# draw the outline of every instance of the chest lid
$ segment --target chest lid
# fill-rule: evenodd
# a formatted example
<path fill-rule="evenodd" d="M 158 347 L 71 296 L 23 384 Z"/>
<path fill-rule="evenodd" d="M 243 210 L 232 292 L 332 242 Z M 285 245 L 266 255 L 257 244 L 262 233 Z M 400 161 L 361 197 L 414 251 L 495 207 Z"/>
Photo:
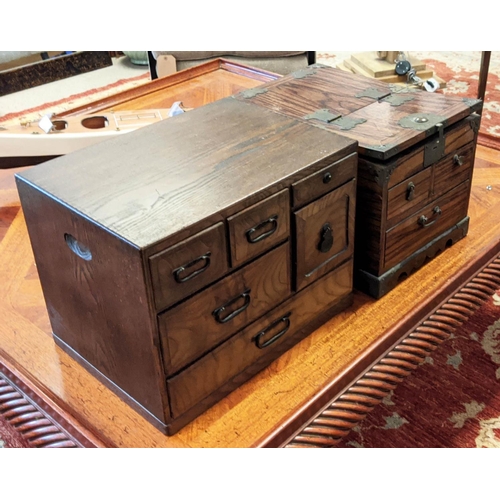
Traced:
<path fill-rule="evenodd" d="M 237 94 L 235 98 L 268 108 L 278 113 L 300 119 L 358 141 L 360 154 L 370 157 L 384 160 L 388 159 L 434 134 L 441 134 L 444 129 L 482 108 L 482 100 L 451 96 L 391 85 L 374 79 L 350 73 L 330 67 L 316 64 L 261 86 Z"/>

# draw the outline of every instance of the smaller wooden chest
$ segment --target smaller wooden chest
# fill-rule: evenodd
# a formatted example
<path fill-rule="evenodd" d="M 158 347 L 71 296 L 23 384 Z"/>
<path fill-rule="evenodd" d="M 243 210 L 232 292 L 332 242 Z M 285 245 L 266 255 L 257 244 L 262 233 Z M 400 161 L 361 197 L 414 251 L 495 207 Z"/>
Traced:
<path fill-rule="evenodd" d="M 152 423 L 168 434 L 174 433 L 264 367 L 332 316 L 352 303 L 357 156 L 357 143 L 305 123 L 235 99 L 223 100 L 37 166 L 17 176 L 17 183 L 55 341 Z"/>
<path fill-rule="evenodd" d="M 278 80 L 238 94 L 235 98 L 314 124 L 319 127 L 358 141 L 359 159 L 355 251 L 355 286 L 374 297 L 379 298 L 437 254 L 467 234 L 469 221 L 467 214 L 482 101 L 398 87 L 322 65 L 314 65 Z"/>

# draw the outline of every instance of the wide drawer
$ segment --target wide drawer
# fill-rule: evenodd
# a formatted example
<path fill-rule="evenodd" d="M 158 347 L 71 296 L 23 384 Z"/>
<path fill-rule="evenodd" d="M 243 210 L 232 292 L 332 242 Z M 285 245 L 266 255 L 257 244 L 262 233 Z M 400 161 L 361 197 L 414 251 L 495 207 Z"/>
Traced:
<path fill-rule="evenodd" d="M 385 262 L 384 271 L 399 263 L 440 234 L 461 220 L 466 217 L 469 200 L 469 181 L 466 181 L 439 198 L 430 203 L 406 219 L 398 225 L 386 232 Z"/>
<path fill-rule="evenodd" d="M 155 305 L 157 310 L 162 310 L 189 296 L 205 286 L 215 281 L 226 273 L 229 268 L 226 247 L 224 224 L 221 222 L 178 244 L 150 257 L 149 261 Z"/>
<path fill-rule="evenodd" d="M 257 256 L 288 238 L 289 232 L 289 191 L 286 189 L 228 218 L 229 235 L 232 267 L 236 267 Z"/>
<path fill-rule="evenodd" d="M 179 305 L 159 315 L 159 328 L 165 367 L 168 374 L 173 374 L 210 350 L 245 326 L 270 310 L 290 295 L 289 243 L 287 242 Z"/>
<path fill-rule="evenodd" d="M 174 419 L 213 393 L 248 367 L 263 362 L 261 369 L 267 365 L 266 359 L 274 351 L 279 350 L 284 343 L 288 343 L 304 326 L 352 291 L 352 277 L 353 267 L 352 259 L 309 287 L 306 293 L 298 294 L 225 342 L 220 346 L 180 373 L 167 381 L 172 414 Z"/>
<path fill-rule="evenodd" d="M 328 272 L 353 254 L 354 244 L 354 221 L 355 215 L 356 181 L 353 179 L 337 189 L 295 212 L 295 289 L 299 290 Z"/>
<path fill-rule="evenodd" d="M 345 158 L 326 167 L 314 173 L 292 185 L 293 193 L 293 206 L 298 207 L 311 201 L 342 185 L 357 176 L 358 154 L 354 153 Z"/>

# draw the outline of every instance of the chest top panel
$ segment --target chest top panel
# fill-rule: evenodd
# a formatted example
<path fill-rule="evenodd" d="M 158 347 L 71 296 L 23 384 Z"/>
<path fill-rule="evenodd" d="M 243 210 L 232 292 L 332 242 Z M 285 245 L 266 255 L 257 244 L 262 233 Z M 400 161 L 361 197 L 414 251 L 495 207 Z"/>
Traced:
<path fill-rule="evenodd" d="M 240 210 L 251 196 L 275 185 L 278 189 L 296 180 L 301 171 L 320 162 L 332 162 L 357 150 L 357 142 L 341 136 L 332 137 L 331 133 L 309 124 L 232 98 L 227 98 L 164 121 L 100 143 L 36 166 L 18 176 L 138 247 L 143 248 L 151 245 L 237 204 Z"/>
<path fill-rule="evenodd" d="M 325 66 L 314 65 L 304 70 L 293 73 L 275 81 L 257 87 L 253 92 L 247 91 L 235 95 L 237 99 L 262 106 L 279 113 L 312 123 L 320 127 L 353 139 L 359 141 L 359 153 L 371 157 L 385 160 L 416 144 L 438 131 L 436 125 L 441 124 L 446 128 L 481 108 L 482 102 L 478 100 L 402 88 L 362 76 Z"/>

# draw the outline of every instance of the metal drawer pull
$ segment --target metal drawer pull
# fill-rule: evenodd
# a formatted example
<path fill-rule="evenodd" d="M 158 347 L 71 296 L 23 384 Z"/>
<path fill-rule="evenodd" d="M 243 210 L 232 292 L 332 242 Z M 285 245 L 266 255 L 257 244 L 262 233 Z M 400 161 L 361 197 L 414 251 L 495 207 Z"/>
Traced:
<path fill-rule="evenodd" d="M 462 166 L 464 162 L 464 156 L 461 156 L 457 154 L 455 154 L 453 158 L 453 161 L 455 165 Z"/>
<path fill-rule="evenodd" d="M 413 200 L 415 195 L 415 184 L 412 182 L 410 182 L 407 187 L 406 196 L 406 200 L 409 201 Z"/>
<path fill-rule="evenodd" d="M 195 259 L 187 264 L 176 269 L 173 272 L 176 283 L 183 283 L 195 277 L 206 270 L 210 265 L 210 260 L 211 252 L 207 252 L 206 254 L 199 257 Z M 203 267 L 197 269 L 190 274 L 186 276 L 181 278 L 181 274 L 190 268 L 194 266 L 200 262 L 204 262 Z"/>
<path fill-rule="evenodd" d="M 331 227 L 329 223 L 325 223 L 321 229 L 320 236 L 320 242 L 318 246 L 318 250 L 323 253 L 326 253 L 330 251 L 333 245 L 333 232 Z"/>
<path fill-rule="evenodd" d="M 248 308 L 250 301 L 250 294 L 251 290 L 248 289 L 240 295 L 213 311 L 212 315 L 213 314 L 217 322 L 223 324 L 231 320 Z M 244 304 L 240 307 L 226 316 L 221 318 L 221 316 L 226 310 L 228 308 L 242 298 L 244 299 Z"/>
<path fill-rule="evenodd" d="M 273 234 L 276 230 L 278 226 L 277 220 L 279 216 L 275 215 L 260 223 L 246 232 L 246 236 L 249 243 L 256 243 L 268 237 Z M 271 229 L 264 233 L 254 238 L 251 236 L 257 231 L 270 224 L 272 225 Z"/>
<path fill-rule="evenodd" d="M 428 227 L 435 223 L 439 218 L 442 213 L 442 212 L 439 206 L 436 206 L 433 210 L 435 217 L 431 222 L 428 222 L 428 218 L 427 217 L 423 215 L 419 218 L 418 223 L 419 224 L 424 227 Z"/>
<path fill-rule="evenodd" d="M 330 172 L 328 172 L 324 174 L 323 179 L 323 183 L 325 184 L 329 183 L 332 179 L 332 176 Z"/>
<path fill-rule="evenodd" d="M 290 318 L 291 312 L 286 314 L 286 315 L 270 324 L 267 328 L 258 333 L 253 339 L 257 347 L 261 349 L 265 348 L 277 341 L 281 337 L 289 330 L 290 326 Z M 272 337 L 266 341 L 261 343 L 261 341 L 266 334 L 268 332 L 281 322 L 284 322 L 285 324 L 284 328 L 277 333 Z"/>

